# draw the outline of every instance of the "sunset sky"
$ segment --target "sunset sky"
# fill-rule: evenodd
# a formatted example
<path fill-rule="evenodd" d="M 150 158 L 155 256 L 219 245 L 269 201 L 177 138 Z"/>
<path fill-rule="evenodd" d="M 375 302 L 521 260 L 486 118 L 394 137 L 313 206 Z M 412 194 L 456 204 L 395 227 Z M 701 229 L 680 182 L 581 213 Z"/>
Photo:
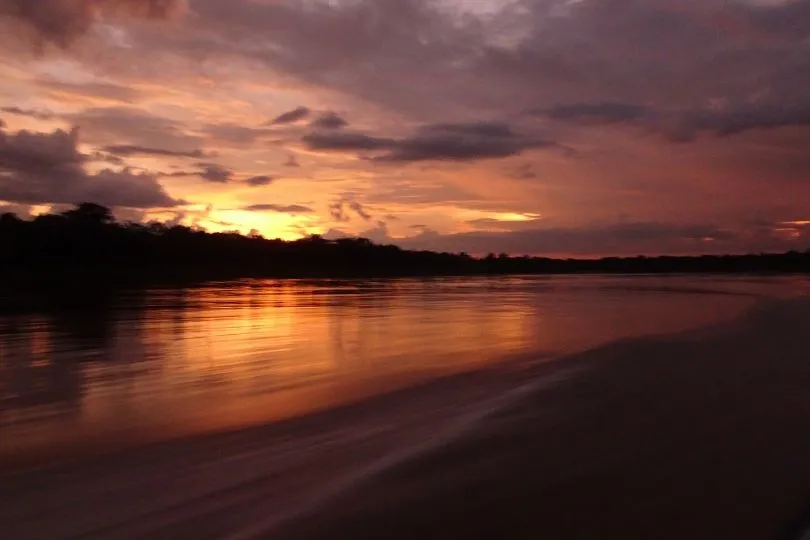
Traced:
<path fill-rule="evenodd" d="M 810 248 L 810 0 L 188 0 L 0 0 L 0 210 L 26 216 L 88 200 L 109 205 L 120 220 L 157 220 L 292 239 L 310 234 L 357 235 L 410 248 L 582 256 L 673 253 L 738 252 Z"/>

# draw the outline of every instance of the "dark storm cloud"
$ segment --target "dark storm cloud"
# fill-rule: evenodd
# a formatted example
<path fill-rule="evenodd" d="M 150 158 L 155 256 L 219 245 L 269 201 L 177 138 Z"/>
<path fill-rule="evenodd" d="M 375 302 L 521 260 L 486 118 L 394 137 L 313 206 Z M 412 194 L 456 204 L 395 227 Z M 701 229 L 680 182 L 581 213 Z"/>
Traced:
<path fill-rule="evenodd" d="M 344 118 L 333 112 L 327 112 L 321 114 L 310 123 L 310 126 L 317 129 L 340 129 L 348 126 L 348 122 Z"/>
<path fill-rule="evenodd" d="M 242 208 L 243 210 L 253 212 L 271 212 L 295 214 L 308 213 L 314 212 L 313 208 L 301 205 L 289 205 L 267 204 L 255 204 Z"/>
<path fill-rule="evenodd" d="M 308 107 L 300 106 L 295 109 L 281 114 L 269 122 L 269 125 L 282 125 L 295 123 L 306 118 L 310 115 L 311 111 Z"/>
<path fill-rule="evenodd" d="M 256 176 L 252 176 L 245 181 L 249 185 L 253 187 L 258 187 L 265 186 L 269 185 L 275 181 L 274 177 L 266 175 L 260 175 Z"/>
<path fill-rule="evenodd" d="M 384 151 L 371 159 L 380 162 L 459 161 L 469 161 L 492 158 L 501 158 L 517 155 L 528 149 L 553 146 L 553 142 L 533 139 L 514 132 L 509 124 L 497 122 L 477 122 L 453 124 L 433 124 L 424 126 L 411 136 L 402 139 L 382 138 L 355 132 L 314 132 L 301 139 L 309 149 L 324 151 L 346 151 L 363 152 Z"/>
<path fill-rule="evenodd" d="M 166 19 L 186 6 L 184 0 L 73 0 L 69 1 L 59 0 L 0 0 L 0 17 L 12 18 L 33 30 L 39 42 L 49 42 L 61 47 L 67 47 L 76 39 L 87 32 L 99 19 L 102 13 L 123 12 L 138 17 L 150 19 Z"/>
<path fill-rule="evenodd" d="M 130 169 L 116 170 L 106 169 L 94 174 L 88 173 L 83 166 L 89 158 L 78 151 L 78 129 L 70 132 L 59 130 L 49 133 L 22 131 L 11 133 L 0 131 L 0 183 L 0 200 L 26 204 L 59 203 L 72 204 L 88 200 L 111 206 L 139 208 L 162 207 L 174 207 L 182 202 L 170 197 L 152 174 L 136 172 Z"/>
<path fill-rule="evenodd" d="M 198 159 L 206 157 L 206 153 L 202 150 L 198 149 L 186 152 L 182 151 L 175 151 L 157 148 L 144 147 L 133 145 L 115 145 L 102 148 L 104 151 L 117 156 L 129 157 L 137 155 L 167 157 L 173 157 L 194 158 Z"/>

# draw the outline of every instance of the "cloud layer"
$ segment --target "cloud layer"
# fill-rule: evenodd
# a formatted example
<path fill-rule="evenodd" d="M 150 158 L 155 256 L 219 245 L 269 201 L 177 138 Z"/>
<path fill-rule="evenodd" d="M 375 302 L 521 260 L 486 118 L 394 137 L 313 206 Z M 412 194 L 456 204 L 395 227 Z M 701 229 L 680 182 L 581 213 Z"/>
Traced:
<path fill-rule="evenodd" d="M 240 230 L 269 227 L 261 233 L 289 237 L 326 232 L 338 222 L 347 234 L 367 233 L 406 245 L 484 251 L 599 253 L 765 249 L 769 246 L 805 248 L 805 230 L 778 225 L 810 220 L 810 41 L 810 0 L 528 0 L 477 2 L 458 0 L 290 0 L 286 1 L 154 0 L 0 0 L 0 30 L 17 29 L 0 37 L 0 113 L 10 126 L 4 131 L 1 190 L 16 203 L 56 202 L 98 192 L 107 200 L 148 209 L 184 201 L 212 209 L 205 215 L 212 225 L 233 222 L 232 216 L 217 216 L 218 209 L 255 209 L 241 214 Z M 139 189 L 119 197 L 107 186 L 118 184 Z M 304 217 L 280 210 L 297 207 L 313 209 Z M 19 34 L 19 27 L 35 38 L 35 52 Z M 751 221 L 769 224 L 759 233 Z M 80 126 L 81 142 L 69 129 Z M 542 215 L 543 223 L 523 218 Z"/>
<path fill-rule="evenodd" d="M 166 19 L 181 12 L 186 5 L 185 0 L 38 0 L 0 0 L 0 16 L 12 18 L 30 27 L 39 39 L 63 47 L 69 46 L 80 36 L 88 32 L 93 25 L 101 18 L 102 14 L 124 13 L 132 16 L 150 19 Z"/>
<path fill-rule="evenodd" d="M 509 124 L 498 122 L 478 122 L 454 124 L 435 124 L 423 126 L 412 135 L 399 139 L 370 136 L 362 133 L 345 131 L 321 131 L 306 135 L 302 140 L 309 149 L 321 151 L 378 152 L 371 159 L 378 162 L 399 163 L 427 161 L 470 161 L 514 156 L 532 148 L 540 148 L 554 146 L 554 142 L 530 138 L 514 132 Z"/>
<path fill-rule="evenodd" d="M 163 208 L 176 206 L 181 202 L 169 196 L 154 175 L 134 171 L 130 169 L 117 170 L 105 169 L 93 174 L 88 173 L 85 168 L 87 157 L 78 151 L 79 136 L 78 129 L 70 132 L 59 130 L 49 133 L 22 131 L 11 133 L 0 131 L 0 200 L 23 204 L 66 203 L 73 204 L 86 201 L 92 201 L 115 207 L 144 208 Z"/>

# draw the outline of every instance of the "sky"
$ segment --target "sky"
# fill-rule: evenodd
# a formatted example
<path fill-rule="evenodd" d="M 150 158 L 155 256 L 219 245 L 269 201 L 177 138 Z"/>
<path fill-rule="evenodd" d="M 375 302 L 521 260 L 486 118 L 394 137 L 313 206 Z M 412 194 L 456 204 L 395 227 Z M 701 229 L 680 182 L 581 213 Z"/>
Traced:
<path fill-rule="evenodd" d="M 0 211 L 29 216 L 89 200 L 110 206 L 120 221 L 153 221 L 290 239 L 318 233 L 329 238 L 357 235 L 414 249 L 566 256 L 738 253 L 810 248 L 810 0 L 0 0 Z"/>

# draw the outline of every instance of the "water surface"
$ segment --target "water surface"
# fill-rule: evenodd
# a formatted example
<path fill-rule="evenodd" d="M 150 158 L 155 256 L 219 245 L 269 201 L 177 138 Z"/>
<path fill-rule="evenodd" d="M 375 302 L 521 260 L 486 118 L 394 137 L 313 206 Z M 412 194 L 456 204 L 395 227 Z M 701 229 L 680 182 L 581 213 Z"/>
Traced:
<path fill-rule="evenodd" d="M 548 359 L 620 339 L 690 329 L 730 319 L 763 298 L 792 296 L 808 289 L 805 278 L 629 277 L 578 276 L 444 279 L 279 281 L 263 280 L 228 282 L 187 289 L 158 289 L 117 295 L 95 303 L 92 309 L 0 318 L 0 454 L 111 440 L 129 442 L 245 426 L 322 409 L 431 378 L 519 358 Z"/>

